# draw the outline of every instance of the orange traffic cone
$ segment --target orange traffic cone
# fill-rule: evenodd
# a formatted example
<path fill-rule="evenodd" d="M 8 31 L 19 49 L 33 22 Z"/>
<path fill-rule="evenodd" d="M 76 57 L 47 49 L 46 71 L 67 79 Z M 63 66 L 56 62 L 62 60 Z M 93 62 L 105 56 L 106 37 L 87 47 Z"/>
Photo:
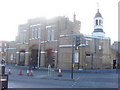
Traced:
<path fill-rule="evenodd" d="M 60 68 L 59 70 L 58 75 L 58 77 L 62 77 L 62 73 Z"/>
<path fill-rule="evenodd" d="M 28 69 L 26 75 L 29 76 L 29 71 Z"/>
<path fill-rule="evenodd" d="M 29 75 L 32 76 L 33 76 L 33 73 L 32 68 Z"/>
<path fill-rule="evenodd" d="M 22 73 L 22 69 L 20 69 L 20 71 L 19 75 L 24 75 Z"/>
<path fill-rule="evenodd" d="M 11 73 L 11 69 L 9 68 L 8 74 L 10 75 Z"/>

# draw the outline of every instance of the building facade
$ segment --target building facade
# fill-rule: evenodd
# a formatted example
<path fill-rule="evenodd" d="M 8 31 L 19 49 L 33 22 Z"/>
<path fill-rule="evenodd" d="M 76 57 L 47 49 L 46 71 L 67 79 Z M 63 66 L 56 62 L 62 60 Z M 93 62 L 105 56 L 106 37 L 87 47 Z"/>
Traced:
<path fill-rule="evenodd" d="M 85 50 L 86 56 L 84 61 L 87 68 L 95 68 L 100 69 L 107 68 L 111 68 L 112 66 L 111 50 L 111 39 L 109 37 L 105 37 L 105 33 L 103 29 L 103 18 L 98 8 L 96 15 L 95 13 L 94 22 L 94 32 L 93 30 L 92 35 L 84 35 L 86 40 L 86 44 L 88 45 L 86 48 L 86 52 Z"/>
<path fill-rule="evenodd" d="M 9 47 L 9 42 L 7 41 L 0 41 L 0 63 L 2 59 L 6 61 L 4 62 L 6 62 L 7 48 Z"/>
<path fill-rule="evenodd" d="M 8 45 L 10 46 L 7 47 L 7 51 L 5 57 L 7 58 L 5 59 L 7 63 L 14 64 L 16 64 L 16 42 L 14 41 L 9 41 Z"/>
<path fill-rule="evenodd" d="M 98 10 L 94 18 L 94 30 L 92 34 L 93 35 L 85 35 L 81 33 L 80 34 L 81 22 L 77 20 L 76 21 L 76 16 L 74 13 L 73 17 L 73 21 L 69 20 L 69 18 L 63 16 L 57 17 L 51 19 L 39 18 L 31 19 L 25 24 L 19 25 L 18 30 L 18 34 L 14 43 L 15 44 L 11 44 L 8 50 L 8 60 L 12 60 L 7 62 L 11 63 L 10 62 L 20 65 L 30 65 L 38 67 L 46 67 L 50 64 L 52 68 L 68 68 L 70 69 L 73 65 L 74 69 L 101 69 L 112 68 L 111 50 L 110 41 L 111 41 L 109 37 L 105 37 L 105 33 L 103 30 L 103 19 L 101 14 L 98 8 Z"/>
<path fill-rule="evenodd" d="M 112 50 L 111 54 L 112 53 L 113 66 L 113 68 L 119 68 L 120 70 L 120 58 L 119 60 L 120 56 L 120 41 L 116 41 L 112 44 L 112 48 L 111 46 Z"/>
<path fill-rule="evenodd" d="M 44 19 L 46 18 L 40 18 L 28 20 L 28 22 L 27 24 L 19 25 L 18 35 L 16 39 L 16 64 L 21 65 L 31 65 L 41 67 L 48 67 L 49 63 L 51 66 L 52 67 L 61 67 L 61 63 L 61 62 L 66 64 L 65 66 L 62 66 L 63 68 L 66 67 L 70 68 L 70 65 L 67 66 L 68 63 L 65 63 L 66 62 L 71 62 L 69 61 L 62 61 L 60 56 L 62 51 L 62 46 L 71 44 L 71 31 L 73 31 L 73 34 L 79 34 L 80 26 L 81 25 L 80 21 L 74 20 L 74 22 L 70 21 L 67 17 L 58 17 L 48 20 Z M 68 53 L 71 53 L 69 51 L 70 50 L 71 50 L 71 47 L 68 47 L 69 50 L 68 51 Z M 71 57 L 68 59 L 66 60 L 70 60 Z M 72 55 L 71 54 L 68 55 L 70 56 Z M 75 19 L 75 16 L 74 17 Z"/>

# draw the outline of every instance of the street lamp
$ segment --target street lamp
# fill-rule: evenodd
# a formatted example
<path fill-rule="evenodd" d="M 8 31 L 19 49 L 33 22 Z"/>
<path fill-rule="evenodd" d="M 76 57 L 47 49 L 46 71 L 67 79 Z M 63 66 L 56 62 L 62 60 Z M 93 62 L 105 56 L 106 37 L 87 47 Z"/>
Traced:
<path fill-rule="evenodd" d="M 41 35 L 41 31 L 40 26 L 39 24 L 38 33 L 38 40 L 39 38 L 38 43 L 38 65 L 36 66 L 40 67 L 40 44 L 41 40 L 40 39 Z"/>
<path fill-rule="evenodd" d="M 93 55 L 97 52 L 93 52 L 92 54 L 91 52 L 91 69 L 93 69 Z"/>

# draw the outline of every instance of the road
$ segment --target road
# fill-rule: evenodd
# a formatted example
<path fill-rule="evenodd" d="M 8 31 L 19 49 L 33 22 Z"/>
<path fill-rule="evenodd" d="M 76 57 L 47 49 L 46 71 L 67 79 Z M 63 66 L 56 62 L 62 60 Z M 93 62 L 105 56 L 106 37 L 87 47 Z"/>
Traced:
<path fill-rule="evenodd" d="M 28 76 L 26 75 L 27 69 L 28 68 L 24 68 L 17 66 L 9 66 L 11 65 L 7 66 L 6 64 L 6 73 L 8 73 L 10 67 L 10 72 L 13 74 L 9 75 L 9 80 L 8 84 L 9 88 L 118 88 L 118 74 L 116 73 L 86 73 L 80 72 L 82 73 L 74 73 L 74 80 L 71 80 L 71 73 L 69 72 L 62 72 L 63 77 L 59 77 L 57 76 L 58 72 L 56 72 L 52 71 L 49 75 L 47 71 L 35 70 L 33 70 L 33 76 Z M 20 72 L 20 68 L 22 68 L 22 74 L 24 75 L 19 75 Z"/>

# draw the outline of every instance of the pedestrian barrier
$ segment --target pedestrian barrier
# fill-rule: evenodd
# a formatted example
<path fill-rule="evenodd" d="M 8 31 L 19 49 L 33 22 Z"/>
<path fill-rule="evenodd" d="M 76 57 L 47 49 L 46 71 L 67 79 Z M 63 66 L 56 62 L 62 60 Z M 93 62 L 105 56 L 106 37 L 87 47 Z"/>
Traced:
<path fill-rule="evenodd" d="M 24 75 L 22 73 L 22 69 L 20 67 L 20 71 L 19 75 Z"/>
<path fill-rule="evenodd" d="M 62 77 L 62 73 L 60 68 L 59 70 L 58 75 L 58 77 Z"/>

